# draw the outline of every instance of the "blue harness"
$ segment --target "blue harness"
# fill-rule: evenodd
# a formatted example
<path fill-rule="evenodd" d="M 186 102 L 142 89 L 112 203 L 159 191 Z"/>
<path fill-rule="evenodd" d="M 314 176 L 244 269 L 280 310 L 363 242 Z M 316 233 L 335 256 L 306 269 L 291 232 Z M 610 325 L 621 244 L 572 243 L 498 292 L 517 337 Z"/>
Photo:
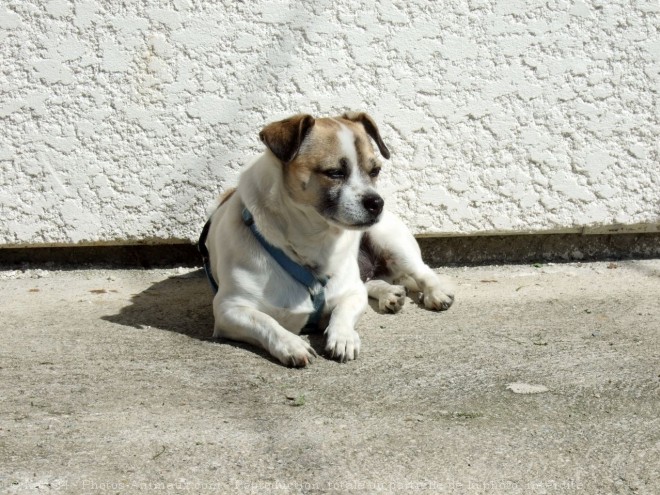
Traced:
<path fill-rule="evenodd" d="M 242 215 L 243 222 L 251 231 L 262 246 L 281 267 L 295 280 L 307 288 L 314 308 L 304 328 L 306 330 L 317 329 L 320 322 L 325 304 L 325 289 L 330 277 L 318 275 L 306 267 L 295 262 L 280 249 L 272 245 L 261 235 L 256 226 L 252 215 L 247 208 L 243 208 Z M 205 272 L 215 294 L 218 290 L 218 286 L 212 275 L 208 250 L 206 246 L 206 240 L 210 226 L 210 218 L 202 230 L 198 244 L 198 248 L 201 253 Z"/>

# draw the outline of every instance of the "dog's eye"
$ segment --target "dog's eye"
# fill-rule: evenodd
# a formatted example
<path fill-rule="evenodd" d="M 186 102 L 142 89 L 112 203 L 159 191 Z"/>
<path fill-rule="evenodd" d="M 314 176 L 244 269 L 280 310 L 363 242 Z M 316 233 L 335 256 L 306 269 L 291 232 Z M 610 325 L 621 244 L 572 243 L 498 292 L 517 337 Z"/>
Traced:
<path fill-rule="evenodd" d="M 332 179 L 339 180 L 343 179 L 347 176 L 346 175 L 345 171 L 341 169 L 328 169 L 330 170 L 325 170 L 324 169 L 323 174 Z"/>
<path fill-rule="evenodd" d="M 369 173 L 370 177 L 374 178 L 378 177 L 379 174 L 381 169 L 379 168 L 373 168 Z"/>

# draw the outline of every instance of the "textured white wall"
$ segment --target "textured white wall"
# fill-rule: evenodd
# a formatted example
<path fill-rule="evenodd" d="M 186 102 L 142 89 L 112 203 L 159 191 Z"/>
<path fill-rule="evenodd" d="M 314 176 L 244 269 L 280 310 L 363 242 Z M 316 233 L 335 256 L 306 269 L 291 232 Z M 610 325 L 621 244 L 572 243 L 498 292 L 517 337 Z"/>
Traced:
<path fill-rule="evenodd" d="M 0 245 L 97 242 L 165 241 L 196 239 L 209 203 L 220 190 L 233 185 L 242 166 L 262 149 L 256 135 L 263 124 L 299 111 L 331 116 L 347 109 L 366 110 L 376 118 L 393 155 L 381 180 L 391 208 L 403 215 L 417 234 L 455 234 L 563 230 L 622 224 L 654 229 L 660 221 L 659 113 L 660 5 L 657 0 L 362 1 L 338 0 L 247 2 L 233 1 L 4 0 L 0 5 Z"/>

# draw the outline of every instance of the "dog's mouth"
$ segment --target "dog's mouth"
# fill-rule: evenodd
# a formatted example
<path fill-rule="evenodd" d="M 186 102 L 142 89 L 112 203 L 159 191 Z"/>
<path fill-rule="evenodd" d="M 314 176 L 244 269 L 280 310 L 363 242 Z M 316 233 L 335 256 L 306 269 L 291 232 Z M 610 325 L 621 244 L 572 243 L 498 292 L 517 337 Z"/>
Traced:
<path fill-rule="evenodd" d="M 328 218 L 329 222 L 335 225 L 348 230 L 365 230 L 371 227 L 380 221 L 381 215 L 376 216 L 378 217 L 364 221 L 354 222 L 346 222 L 336 218 Z"/>
<path fill-rule="evenodd" d="M 384 205 L 384 201 L 381 196 L 372 190 L 358 194 L 350 189 L 340 188 L 335 188 L 326 191 L 318 210 L 326 219 L 330 223 L 338 227 L 350 230 L 365 230 L 377 223 L 380 219 L 382 215 Z"/>

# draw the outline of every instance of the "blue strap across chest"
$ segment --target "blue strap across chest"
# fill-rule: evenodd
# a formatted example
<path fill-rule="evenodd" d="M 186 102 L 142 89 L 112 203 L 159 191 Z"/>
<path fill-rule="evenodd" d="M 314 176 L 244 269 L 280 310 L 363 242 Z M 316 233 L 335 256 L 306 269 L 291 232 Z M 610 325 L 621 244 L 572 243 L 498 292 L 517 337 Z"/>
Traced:
<path fill-rule="evenodd" d="M 270 244 L 261 234 L 256 227 L 253 217 L 247 208 L 243 208 L 242 217 L 245 225 L 249 227 L 255 237 L 262 246 L 281 267 L 293 278 L 308 289 L 314 310 L 310 316 L 305 326 L 305 329 L 313 329 L 317 328 L 320 322 L 325 304 L 325 287 L 330 277 L 320 276 L 316 274 L 309 269 L 295 262 L 280 249 Z"/>
<path fill-rule="evenodd" d="M 268 243 L 258 230 L 250 212 L 244 207 L 242 214 L 243 222 L 248 226 L 255 237 L 263 247 L 288 274 L 298 282 L 307 288 L 313 305 L 313 312 L 310 316 L 304 328 L 309 331 L 318 328 L 325 304 L 325 287 L 330 277 L 318 276 L 307 268 L 293 261 L 280 249 Z M 206 241 L 211 222 L 209 218 L 203 229 L 198 244 L 198 248 L 201 254 L 205 271 L 214 293 L 218 293 L 218 286 L 212 274 L 210 263 L 210 256 L 206 245 Z"/>

